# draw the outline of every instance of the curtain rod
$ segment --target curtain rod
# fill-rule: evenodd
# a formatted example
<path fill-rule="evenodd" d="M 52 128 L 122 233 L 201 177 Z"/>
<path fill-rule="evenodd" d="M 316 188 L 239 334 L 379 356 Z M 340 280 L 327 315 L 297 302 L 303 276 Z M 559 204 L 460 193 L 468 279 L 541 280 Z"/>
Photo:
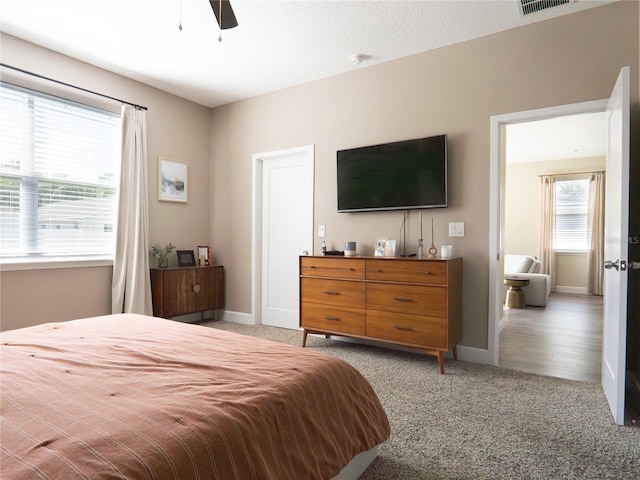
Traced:
<path fill-rule="evenodd" d="M 4 63 L 0 63 L 0 66 L 7 68 L 41 79 L 69 87 L 89 93 L 95 95 L 129 105 L 142 110 L 147 110 L 147 107 L 139 105 L 110 96 L 97 92 L 93 91 L 80 87 L 44 76 L 36 73 L 21 69 Z"/>
<path fill-rule="evenodd" d="M 603 174 L 607 172 L 605 171 L 591 171 L 587 172 L 582 172 L 568 173 L 548 174 L 539 174 L 538 177 L 555 176 L 565 176 L 586 175 L 597 174 L 601 173 Z"/>

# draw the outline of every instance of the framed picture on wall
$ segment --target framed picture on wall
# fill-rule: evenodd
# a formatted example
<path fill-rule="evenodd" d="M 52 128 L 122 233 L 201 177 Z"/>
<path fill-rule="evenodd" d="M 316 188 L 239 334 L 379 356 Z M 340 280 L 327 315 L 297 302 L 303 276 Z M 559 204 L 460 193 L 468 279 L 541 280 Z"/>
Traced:
<path fill-rule="evenodd" d="M 158 197 L 160 201 L 166 201 L 187 203 L 188 199 L 188 162 L 159 157 L 158 170 Z"/>

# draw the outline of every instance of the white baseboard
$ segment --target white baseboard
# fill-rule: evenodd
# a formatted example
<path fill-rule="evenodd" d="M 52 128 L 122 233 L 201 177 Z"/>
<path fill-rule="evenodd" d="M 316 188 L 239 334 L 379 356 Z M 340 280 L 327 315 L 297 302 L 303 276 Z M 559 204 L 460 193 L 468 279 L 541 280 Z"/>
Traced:
<path fill-rule="evenodd" d="M 556 286 L 554 292 L 557 293 L 573 294 L 586 295 L 588 294 L 587 288 L 585 287 L 560 286 Z"/>
<path fill-rule="evenodd" d="M 217 315 L 218 320 L 222 320 L 240 324 L 255 325 L 256 323 L 254 316 L 251 314 L 239 312 L 224 310 L 219 310 Z"/>

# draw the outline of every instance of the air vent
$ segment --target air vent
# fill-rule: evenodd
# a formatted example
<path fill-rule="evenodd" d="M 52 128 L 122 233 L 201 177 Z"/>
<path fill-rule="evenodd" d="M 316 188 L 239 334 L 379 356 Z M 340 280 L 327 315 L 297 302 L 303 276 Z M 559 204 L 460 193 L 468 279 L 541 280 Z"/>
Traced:
<path fill-rule="evenodd" d="M 575 0 L 517 0 L 520 7 L 520 13 L 524 16 L 544 10 L 575 2 Z"/>

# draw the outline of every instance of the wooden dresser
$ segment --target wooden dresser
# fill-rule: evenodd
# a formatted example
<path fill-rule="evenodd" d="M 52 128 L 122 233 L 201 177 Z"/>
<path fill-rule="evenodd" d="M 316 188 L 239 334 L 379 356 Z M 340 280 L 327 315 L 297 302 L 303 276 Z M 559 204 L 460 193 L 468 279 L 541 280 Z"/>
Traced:
<path fill-rule="evenodd" d="M 321 256 L 300 256 L 300 326 L 304 329 L 303 348 L 309 333 L 331 334 L 383 341 L 413 348 L 438 357 L 440 373 L 444 373 L 443 353 L 451 349 L 457 361 L 457 345 L 462 337 L 462 259 L 426 259 L 404 258 Z"/>
<path fill-rule="evenodd" d="M 223 307 L 224 300 L 224 275 L 223 266 L 207 266 L 164 268 L 151 268 L 151 283 L 153 303 L 153 314 L 158 317 L 169 318 L 192 313 L 215 310 Z"/>

